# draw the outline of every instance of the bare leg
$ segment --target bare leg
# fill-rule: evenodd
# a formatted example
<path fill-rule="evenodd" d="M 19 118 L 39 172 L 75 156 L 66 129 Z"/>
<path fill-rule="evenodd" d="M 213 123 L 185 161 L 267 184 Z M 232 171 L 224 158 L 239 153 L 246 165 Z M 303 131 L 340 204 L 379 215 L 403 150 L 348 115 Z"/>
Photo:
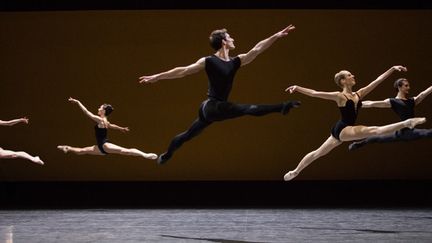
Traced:
<path fill-rule="evenodd" d="M 73 147 L 65 145 L 60 145 L 56 147 L 61 150 L 65 153 L 72 152 L 79 155 L 83 155 L 87 154 L 92 155 L 104 155 L 104 154 L 100 152 L 96 145 L 91 146 L 82 148 Z"/>
<path fill-rule="evenodd" d="M 350 126 L 346 127 L 341 131 L 340 136 L 340 141 L 350 141 L 363 139 L 371 136 L 382 135 L 387 135 L 395 132 L 396 131 L 406 127 L 412 128 L 427 121 L 425 118 L 412 118 L 404 121 L 383 126 Z"/>
<path fill-rule="evenodd" d="M 6 158 L 4 159 L 15 158 L 20 158 L 30 160 L 30 161 L 38 164 L 42 165 L 45 163 L 38 157 L 40 156 L 32 156 L 25 152 L 21 151 L 16 152 L 14 151 L 0 149 L 0 158 Z"/>
<path fill-rule="evenodd" d="M 134 156 L 139 156 L 143 157 L 147 159 L 151 159 L 153 160 L 157 159 L 158 156 L 156 154 L 152 153 L 145 153 L 135 148 L 124 148 L 114 144 L 110 143 L 105 143 L 104 146 L 104 150 L 109 153 L 114 153 L 123 155 Z"/>
<path fill-rule="evenodd" d="M 318 149 L 313 151 L 309 153 L 305 156 L 303 158 L 298 165 L 295 170 L 289 172 L 285 174 L 284 179 L 286 181 L 292 180 L 294 178 L 305 168 L 314 161 L 319 158 L 325 155 L 335 148 L 336 147 L 343 143 L 332 136 L 330 136 Z"/>

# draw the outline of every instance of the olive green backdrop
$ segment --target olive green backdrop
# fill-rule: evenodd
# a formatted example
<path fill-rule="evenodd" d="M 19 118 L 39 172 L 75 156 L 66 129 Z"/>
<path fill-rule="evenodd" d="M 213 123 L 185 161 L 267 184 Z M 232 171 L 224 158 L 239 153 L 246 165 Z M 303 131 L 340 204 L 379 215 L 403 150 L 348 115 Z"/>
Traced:
<path fill-rule="evenodd" d="M 432 51 L 432 11 L 382 10 L 163 10 L 145 11 L 98 11 L 0 12 L 0 119 L 5 120 L 26 116 L 31 120 L 29 125 L 20 124 L 12 127 L 0 127 L 0 146 L 5 149 L 22 150 L 42 157 L 47 165 L 39 166 L 23 160 L 0 160 L 0 181 L 110 180 L 155 181 L 178 180 L 281 180 L 284 174 L 295 167 L 304 155 L 320 146 L 330 134 L 330 129 L 340 117 L 335 102 L 311 98 L 299 94 L 289 95 L 283 90 L 290 85 L 296 84 L 324 91 L 339 90 L 333 81 L 334 74 L 343 68 L 351 71 L 357 78 L 357 89 L 369 83 L 393 65 L 401 64 L 408 67 L 408 73 L 395 73 L 366 99 L 382 99 L 396 95 L 391 85 L 397 77 L 407 77 L 411 82 L 413 96 L 431 85 L 430 70 Z M 275 103 L 290 99 L 299 99 L 303 105 L 286 116 L 272 114 L 265 117 L 246 117 L 213 124 L 199 136 L 184 145 L 166 165 L 158 166 L 155 161 L 117 155 L 99 156 L 64 154 L 56 149 L 57 145 L 87 146 L 95 144 L 93 122 L 83 114 L 77 106 L 68 102 L 67 98 L 71 96 L 80 100 L 94 113 L 101 103 L 111 103 L 116 109 L 110 117 L 110 122 L 131 128 L 129 134 L 111 130 L 108 137 L 113 143 L 126 147 L 135 147 L 147 152 L 163 153 L 174 135 L 186 130 L 197 116 L 198 106 L 206 98 L 207 84 L 205 72 L 174 80 L 164 80 L 151 85 L 138 85 L 138 76 L 164 71 L 177 66 L 192 64 L 201 57 L 214 53 L 208 45 L 208 35 L 213 29 L 226 28 L 235 40 L 236 48 L 230 55 L 245 53 L 259 41 L 280 30 L 291 23 L 296 25 L 296 30 L 277 42 L 253 62 L 238 71 L 230 98 L 235 103 Z M 420 141 L 369 146 L 350 153 L 345 143 L 307 168 L 298 179 L 306 180 L 373 179 L 432 179 L 431 149 L 432 139 Z M 398 121 L 397 116 L 389 109 L 362 109 L 357 124 L 380 125 Z M 432 97 L 428 97 L 417 109 L 417 114 L 432 119 Z M 424 128 L 432 127 L 430 122 L 420 126 Z"/>

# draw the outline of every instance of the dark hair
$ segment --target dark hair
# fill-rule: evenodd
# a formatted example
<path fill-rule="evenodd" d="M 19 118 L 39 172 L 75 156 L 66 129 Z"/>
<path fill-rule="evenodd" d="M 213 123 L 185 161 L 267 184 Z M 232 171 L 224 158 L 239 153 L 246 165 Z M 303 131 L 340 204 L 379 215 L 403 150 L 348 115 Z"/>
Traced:
<path fill-rule="evenodd" d="M 211 47 L 215 50 L 217 51 L 218 50 L 222 47 L 222 40 L 225 40 L 227 31 L 226 29 L 221 29 L 219 30 L 215 30 L 211 33 L 209 38 Z"/>
<path fill-rule="evenodd" d="M 394 85 L 393 85 L 396 90 L 398 91 L 401 86 L 402 86 L 405 81 L 407 81 L 407 79 L 405 78 L 401 78 L 397 79 L 394 83 Z"/>
<path fill-rule="evenodd" d="M 105 116 L 107 116 L 112 113 L 114 109 L 113 108 L 110 104 L 103 104 L 103 108 L 105 111 Z"/>

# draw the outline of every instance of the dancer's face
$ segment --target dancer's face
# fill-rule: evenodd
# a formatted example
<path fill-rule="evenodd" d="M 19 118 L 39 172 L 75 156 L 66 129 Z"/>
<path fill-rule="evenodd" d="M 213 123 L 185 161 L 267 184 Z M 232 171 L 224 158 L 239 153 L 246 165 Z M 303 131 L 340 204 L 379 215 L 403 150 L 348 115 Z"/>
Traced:
<path fill-rule="evenodd" d="M 346 70 L 345 77 L 343 80 L 345 84 L 345 85 L 353 87 L 351 86 L 354 86 L 356 84 L 355 80 L 355 76 L 351 73 L 347 71 Z"/>
<path fill-rule="evenodd" d="M 225 40 L 224 38 L 223 42 L 228 49 L 231 50 L 235 49 L 234 40 L 227 32 L 225 35 Z"/>
<path fill-rule="evenodd" d="M 407 81 L 403 81 L 402 86 L 401 85 L 399 89 L 400 91 L 400 92 L 406 95 L 409 94 L 410 86 L 409 82 Z"/>
<path fill-rule="evenodd" d="M 103 105 L 101 105 L 98 109 L 98 115 L 100 116 L 105 115 L 105 110 Z"/>

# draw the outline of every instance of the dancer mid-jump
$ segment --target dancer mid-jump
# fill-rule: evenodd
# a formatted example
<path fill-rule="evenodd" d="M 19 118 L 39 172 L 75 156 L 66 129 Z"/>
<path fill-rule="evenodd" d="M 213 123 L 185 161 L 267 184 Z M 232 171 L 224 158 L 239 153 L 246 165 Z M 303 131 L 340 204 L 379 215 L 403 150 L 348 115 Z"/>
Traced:
<path fill-rule="evenodd" d="M 301 105 L 298 101 L 285 102 L 280 104 L 266 105 L 235 104 L 227 101 L 231 90 L 235 74 L 240 67 L 250 63 L 261 53 L 273 44 L 276 40 L 285 36 L 291 31 L 296 28 L 292 25 L 289 26 L 257 44 L 249 52 L 233 57 L 229 57 L 229 51 L 234 49 L 234 39 L 228 34 L 226 29 L 216 30 L 211 33 L 210 38 L 210 45 L 217 52 L 210 56 L 201 58 L 195 63 L 188 66 L 181 67 L 177 67 L 168 71 L 153 75 L 140 77 L 140 83 L 153 83 L 159 80 L 179 78 L 205 70 L 209 79 L 208 99 L 203 102 L 199 109 L 199 116 L 188 130 L 176 136 L 169 145 L 168 150 L 159 157 L 158 162 L 162 164 L 169 160 L 177 149 L 185 142 L 198 135 L 199 133 L 213 122 L 234 118 L 246 115 L 259 116 L 265 115 L 270 113 L 279 112 L 285 115 L 292 108 Z"/>
<path fill-rule="evenodd" d="M 25 152 L 21 151 L 15 152 L 16 151 L 5 150 L 2 148 L 0 148 L 0 159 L 19 158 L 30 160 L 30 161 L 38 164 L 42 165 L 45 163 L 38 157 L 40 156 L 32 156 Z M 15 119 L 7 121 L 4 121 L 0 120 L 0 125 L 5 126 L 11 126 L 19 123 L 23 123 L 28 124 L 29 120 L 25 117 L 23 118 Z"/>
<path fill-rule="evenodd" d="M 71 152 L 81 155 L 87 154 L 94 155 L 104 155 L 109 153 L 113 153 L 117 154 L 135 156 L 140 156 L 147 159 L 156 159 L 157 155 L 153 153 L 145 153 L 135 148 L 124 148 L 109 142 L 107 139 L 107 132 L 108 128 L 119 130 L 125 132 L 129 131 L 128 127 L 121 127 L 117 125 L 111 123 L 107 120 L 107 116 L 113 111 L 113 107 L 108 104 L 104 104 L 99 107 L 98 111 L 98 115 L 95 115 L 89 111 L 87 109 L 80 101 L 69 97 L 69 101 L 78 105 L 83 112 L 91 119 L 97 123 L 95 126 L 95 132 L 97 144 L 92 146 L 81 148 L 73 147 L 65 145 L 60 145 L 56 147 L 66 153 Z"/>
<path fill-rule="evenodd" d="M 391 74 L 395 71 L 406 71 L 406 68 L 402 66 L 393 66 L 368 85 L 360 89 L 356 92 L 352 92 L 352 88 L 356 83 L 353 74 L 345 70 L 338 72 L 335 76 L 335 83 L 342 88 L 342 92 L 323 92 L 305 88 L 296 85 L 288 87 L 285 91 L 292 93 L 297 92 L 313 97 L 336 101 L 341 113 L 341 118 L 331 130 L 331 136 L 317 149 L 309 153 L 303 158 L 295 169 L 285 174 L 284 180 L 288 181 L 294 178 L 306 167 L 315 160 L 325 155 L 345 141 L 350 141 L 362 139 L 375 135 L 382 135 L 389 134 L 406 127 L 412 128 L 417 125 L 425 122 L 426 118 L 412 118 L 404 121 L 383 126 L 369 126 L 355 125 L 358 111 L 361 107 L 361 100 Z"/>
<path fill-rule="evenodd" d="M 390 98 L 380 101 L 363 101 L 362 104 L 364 108 L 370 108 L 374 107 L 379 108 L 391 108 L 399 117 L 401 121 L 411 118 L 415 116 L 414 110 L 415 106 L 421 103 L 432 91 L 432 86 L 431 86 L 416 96 L 414 97 L 409 97 L 410 84 L 406 78 L 400 78 L 394 82 L 394 87 L 398 92 L 395 98 Z M 372 136 L 362 140 L 354 142 L 349 145 L 349 150 L 354 150 L 370 143 L 384 143 L 400 141 L 409 141 L 424 138 L 432 138 L 432 129 L 403 128 L 405 129 L 399 130 L 392 134 L 379 136 Z"/>

